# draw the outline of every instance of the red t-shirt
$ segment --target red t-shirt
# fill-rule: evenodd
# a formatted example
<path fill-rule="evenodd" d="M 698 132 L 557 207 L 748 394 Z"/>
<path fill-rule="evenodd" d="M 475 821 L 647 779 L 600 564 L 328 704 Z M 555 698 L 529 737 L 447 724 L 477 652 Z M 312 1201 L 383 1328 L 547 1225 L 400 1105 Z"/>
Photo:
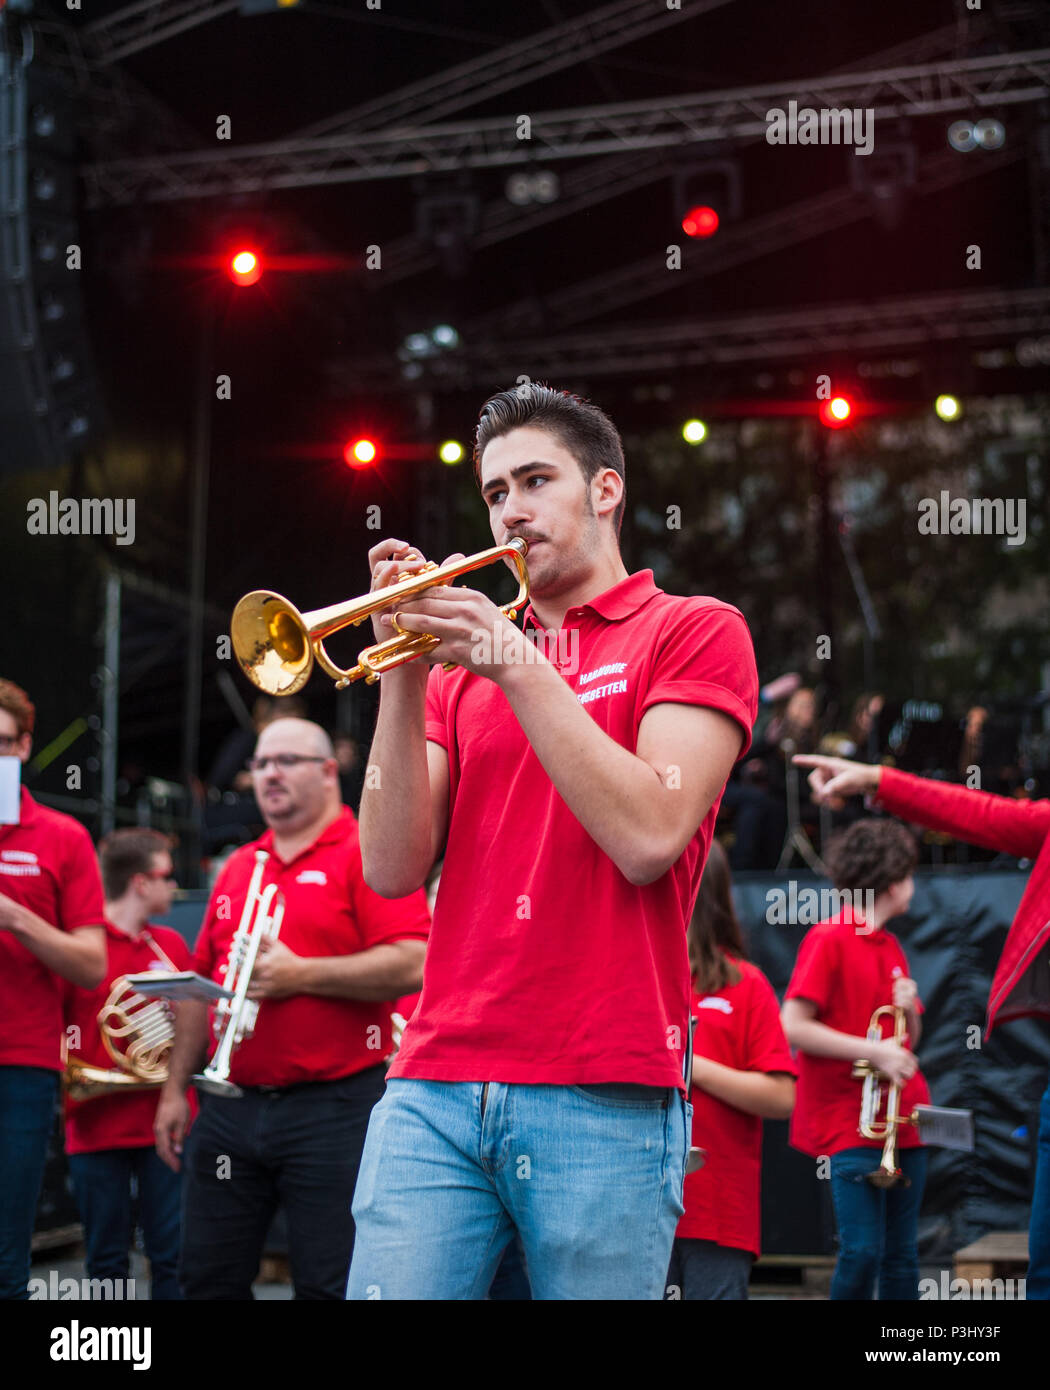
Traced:
<path fill-rule="evenodd" d="M 435 665 L 427 690 L 426 737 L 447 750 L 450 778 L 448 839 L 419 1003 L 389 1075 L 439 1080 L 566 1084 L 616 1081 L 684 1088 L 682 1047 L 688 1014 L 689 974 L 685 935 L 720 801 L 720 796 L 676 863 L 653 884 L 634 887 L 596 844 L 564 803 L 531 747 L 503 692 L 494 682 L 459 668 L 450 673 Z M 712 598 L 666 596 L 646 571 L 631 576 L 567 615 L 552 660 L 594 721 L 618 744 L 634 752 L 644 712 L 664 701 L 713 707 L 737 720 L 746 752 L 757 707 L 757 676 L 750 634 L 739 610 Z M 524 623 L 538 628 L 529 607 Z"/>
<path fill-rule="evenodd" d="M 92 991 L 69 985 L 66 991 L 66 1023 L 70 1054 L 95 1067 L 117 1070 L 121 1069 L 106 1049 L 97 1021 L 98 1013 L 109 997 L 114 981 L 122 975 L 169 969 L 148 944 L 152 939 L 177 970 L 190 969 L 190 950 L 181 936 L 175 930 L 150 924 L 137 938 L 132 938 L 106 920 L 108 964 L 105 981 Z M 154 1145 L 153 1123 L 160 1089 L 107 1095 L 80 1102 L 65 1099 L 66 1150 L 68 1154 Z M 196 1094 L 189 1092 L 191 1107 L 196 1112 Z M 70 1036 L 70 1027 L 79 1028 L 79 1035 Z M 133 1005 L 133 1013 L 137 1013 L 141 1005 Z"/>
<path fill-rule="evenodd" d="M 684 1212 L 677 1229 L 677 1236 L 711 1241 L 760 1254 L 760 1193 L 763 1122 L 761 1117 L 747 1113 L 693 1085 L 690 1096 L 694 1108 L 692 1142 L 708 1153 L 703 1167 L 685 1178 Z M 739 982 L 710 995 L 692 994 L 692 1014 L 698 1019 L 694 1035 L 694 1054 L 740 1071 L 798 1075 L 780 1021 L 778 1000 L 766 976 L 753 964 L 730 957 L 743 975 Z"/>
<path fill-rule="evenodd" d="M 855 1036 L 866 1036 L 872 1012 L 878 1007 L 892 1003 L 893 980 L 908 976 L 907 960 L 897 938 L 884 929 L 869 930 L 860 916 L 847 909 L 813 928 L 805 936 L 784 998 L 806 998 L 817 1005 L 816 1019 L 834 1029 Z M 856 1147 L 882 1148 L 883 1141 L 862 1138 L 859 1127 L 863 1083 L 852 1078 L 852 1061 L 814 1056 L 798 1052 L 799 1074 L 796 1104 L 791 1123 L 790 1143 L 802 1152 L 817 1157 Z M 917 1071 L 900 1093 L 900 1115 L 908 1116 L 916 1105 L 930 1103 L 929 1089 L 921 1071 Z M 916 1126 L 903 1125 L 898 1128 L 898 1148 L 916 1147 L 921 1143 Z M 881 1019 L 883 1036 L 891 1036 L 886 1015 Z"/>
<path fill-rule="evenodd" d="M 71 817 L 40 805 L 22 787 L 19 825 L 0 825 L 0 891 L 57 928 L 68 932 L 103 923 L 104 906 L 100 872 L 88 830 Z M 36 1067 L 62 1071 L 63 1004 L 65 980 L 41 963 L 12 933 L 0 930 L 0 1065 Z"/>
<path fill-rule="evenodd" d="M 357 820 L 346 806 L 313 843 L 285 865 L 275 853 L 272 830 L 232 855 L 217 879 L 195 949 L 194 970 L 221 983 L 225 973 L 229 946 L 239 923 L 258 848 L 270 852 L 262 886 L 277 883 L 286 903 L 279 939 L 293 954 L 310 957 L 344 956 L 401 940 L 427 940 L 429 915 L 422 889 L 402 899 L 384 900 L 366 885 L 362 871 Z M 261 1000 L 254 1035 L 235 1049 L 229 1079 L 242 1086 L 283 1085 L 342 1078 L 380 1063 L 392 1048 L 390 1016 L 394 1001 L 371 1001 L 304 994 Z"/>

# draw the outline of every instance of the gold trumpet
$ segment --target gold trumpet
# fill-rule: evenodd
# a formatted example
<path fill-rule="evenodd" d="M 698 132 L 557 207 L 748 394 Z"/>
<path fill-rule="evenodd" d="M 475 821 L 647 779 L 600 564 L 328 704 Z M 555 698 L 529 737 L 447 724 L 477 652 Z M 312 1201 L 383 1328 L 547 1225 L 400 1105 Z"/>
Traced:
<path fill-rule="evenodd" d="M 150 1000 L 130 987 L 125 977 L 120 975 L 114 982 L 107 1000 L 96 1017 L 104 1046 L 118 1067 L 113 1069 L 97 1067 L 72 1054 L 68 1055 L 63 1080 L 64 1091 L 73 1101 L 84 1101 L 111 1095 L 159 1088 L 168 1077 L 168 1058 L 174 1039 L 174 1018 L 169 1006 L 162 1001 Z"/>
<path fill-rule="evenodd" d="M 386 671 L 425 654 L 440 642 L 433 634 L 404 631 L 393 618 L 398 635 L 362 650 L 355 667 L 343 669 L 332 663 L 323 642 L 341 628 L 360 624 L 376 613 L 423 594 L 429 588 L 452 582 L 457 577 L 507 557 L 514 561 L 520 589 L 514 601 L 500 610 L 512 620 L 529 596 L 529 579 L 524 560 L 528 547 L 526 540 L 517 539 L 443 566 L 428 561 L 420 572 L 402 575 L 395 583 L 362 597 L 302 614 L 283 596 L 271 591 L 253 591 L 238 601 L 231 618 L 231 637 L 234 651 L 245 675 L 266 694 L 281 696 L 298 692 L 309 679 L 315 660 L 340 689 L 360 679 L 372 684 Z"/>
<path fill-rule="evenodd" d="M 887 1188 L 900 1184 L 907 1186 L 911 1183 L 897 1164 L 897 1132 L 901 1125 L 918 1123 L 917 1115 L 901 1116 L 899 1110 L 902 1086 L 892 1081 L 887 1088 L 886 1113 L 882 1120 L 878 1119 L 884 1082 L 890 1079 L 876 1070 L 868 1060 L 859 1059 L 853 1064 L 852 1075 L 854 1079 L 863 1079 L 862 1099 L 859 1131 L 864 1138 L 885 1141 L 879 1168 L 864 1176 L 876 1187 Z M 893 1040 L 902 1047 L 906 1034 L 906 1018 L 904 1009 L 891 1005 L 878 1007 L 871 1016 L 866 1037 L 869 1042 L 882 1042 L 881 1016 L 892 1015 L 894 1029 Z"/>

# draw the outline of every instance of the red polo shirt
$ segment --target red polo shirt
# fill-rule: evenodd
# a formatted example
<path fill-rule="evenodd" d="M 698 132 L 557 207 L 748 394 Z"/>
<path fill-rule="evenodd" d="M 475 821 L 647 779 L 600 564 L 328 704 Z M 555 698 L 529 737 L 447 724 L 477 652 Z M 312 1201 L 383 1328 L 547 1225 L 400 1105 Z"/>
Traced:
<path fill-rule="evenodd" d="M 169 969 L 150 947 L 151 939 L 166 954 L 177 971 L 190 969 L 190 951 L 180 934 L 172 929 L 151 924 L 135 939 L 106 921 L 108 963 L 105 981 L 92 991 L 69 985 L 66 991 L 66 1028 L 69 1052 L 92 1066 L 112 1070 L 120 1069 L 105 1047 L 98 1024 L 98 1014 L 109 997 L 114 981 L 122 975 Z M 66 1150 L 67 1154 L 154 1145 L 153 1123 L 160 1092 L 156 1090 L 109 1094 L 78 1103 L 65 1098 Z M 196 1097 L 191 1090 L 190 1101 L 195 1113 Z M 69 1034 L 75 1026 L 79 1033 Z"/>
<path fill-rule="evenodd" d="M 384 900 L 366 885 L 362 873 L 357 820 L 346 806 L 313 843 L 285 865 L 276 854 L 272 830 L 232 855 L 217 879 L 196 946 L 193 968 L 221 983 L 226 969 L 229 944 L 238 927 L 258 847 L 270 852 L 262 884 L 277 883 L 286 903 L 279 939 L 295 955 L 314 957 L 344 956 L 401 940 L 426 940 L 430 918 L 422 889 L 402 899 Z M 303 994 L 261 1001 L 254 1035 L 234 1050 L 230 1079 L 241 1086 L 282 1085 L 342 1078 L 380 1063 L 392 1048 L 390 1012 L 394 1001 L 370 1001 Z"/>
<path fill-rule="evenodd" d="M 676 1236 L 712 1241 L 724 1246 L 760 1253 L 760 1196 L 763 1123 L 761 1117 L 746 1113 L 693 1085 L 690 1097 L 694 1107 L 692 1142 L 707 1151 L 704 1167 L 685 1177 L 685 1215 L 680 1219 Z M 781 1025 L 777 997 L 763 973 L 751 963 L 731 958 L 741 973 L 741 981 L 711 995 L 692 995 L 692 1014 L 698 1019 L 694 1037 L 694 1054 L 740 1071 L 798 1075 Z"/>
<path fill-rule="evenodd" d="M 805 998 L 817 1004 L 817 1020 L 836 1030 L 855 1036 L 866 1036 L 872 1011 L 892 1002 L 893 980 L 909 976 L 906 958 L 897 938 L 884 929 L 870 930 L 848 909 L 811 929 L 802 942 L 785 998 Z M 882 1141 L 863 1138 L 858 1131 L 863 1083 L 852 1078 L 852 1061 L 798 1053 L 799 1073 L 796 1105 L 791 1122 L 790 1143 L 810 1156 L 832 1155 L 843 1149 L 858 1147 L 882 1148 Z M 930 1096 L 926 1080 L 918 1070 L 900 1093 L 900 1114 L 905 1117 L 919 1104 L 929 1104 Z M 898 1132 L 898 1148 L 915 1147 L 921 1143 L 916 1126 L 902 1125 Z M 883 1037 L 891 1035 L 885 1015 L 882 1020 Z"/>
<path fill-rule="evenodd" d="M 567 808 L 532 749 L 499 686 L 460 667 L 449 673 L 435 665 L 427 685 L 426 738 L 447 750 L 450 776 L 450 826 L 419 1005 L 389 1075 L 440 1080 L 570 1084 L 616 1081 L 684 1088 L 682 1043 L 688 1016 L 689 976 L 685 932 L 715 822 L 720 796 L 678 860 L 660 879 L 644 887 L 631 884 Z M 713 707 L 737 720 L 745 752 L 757 706 L 757 676 L 750 634 L 740 611 L 713 598 L 664 595 L 644 570 L 568 613 L 550 657 L 591 718 L 618 744 L 634 752 L 642 717 L 654 705 L 669 702 Z M 525 629 L 538 626 L 528 608 Z"/>
<path fill-rule="evenodd" d="M 100 874 L 90 835 L 74 818 L 38 804 L 23 786 L 19 825 L 0 825 L 0 891 L 57 928 L 67 932 L 103 924 L 103 896 Z M 0 931 L 0 1065 L 37 1067 L 58 1071 L 63 1070 L 62 1053 L 64 980 L 45 966 L 8 931 Z"/>

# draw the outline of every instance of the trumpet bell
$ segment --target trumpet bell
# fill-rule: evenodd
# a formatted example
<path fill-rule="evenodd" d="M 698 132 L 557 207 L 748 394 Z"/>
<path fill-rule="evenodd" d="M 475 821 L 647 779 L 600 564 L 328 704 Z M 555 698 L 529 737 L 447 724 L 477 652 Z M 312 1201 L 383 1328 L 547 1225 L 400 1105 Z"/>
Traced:
<path fill-rule="evenodd" d="M 246 676 L 260 689 L 269 695 L 282 696 L 298 692 L 308 682 L 314 663 L 314 655 L 307 624 L 299 610 L 280 594 L 270 591 L 253 591 L 242 598 L 235 607 L 231 621 L 231 641 L 239 663 Z"/>
<path fill-rule="evenodd" d="M 910 1181 L 900 1169 L 889 1169 L 881 1167 L 866 1175 L 867 1181 L 877 1188 L 886 1189 L 900 1185 L 906 1187 L 911 1185 Z"/>

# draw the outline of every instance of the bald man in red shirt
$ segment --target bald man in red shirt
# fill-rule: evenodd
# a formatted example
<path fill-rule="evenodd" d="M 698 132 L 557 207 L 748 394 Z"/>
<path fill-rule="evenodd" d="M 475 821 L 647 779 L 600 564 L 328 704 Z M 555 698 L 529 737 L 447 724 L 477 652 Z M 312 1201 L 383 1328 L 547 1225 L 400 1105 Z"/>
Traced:
<path fill-rule="evenodd" d="M 504 1249 L 519 1234 L 534 1298 L 661 1298 L 682 1195 L 689 1128 L 683 1069 L 690 1007 L 686 930 L 726 777 L 748 745 L 758 702 L 751 636 L 740 612 L 715 598 L 667 596 L 648 572 L 627 573 L 617 540 L 625 503 L 623 450 L 613 423 L 592 404 L 546 387 L 526 386 L 488 401 L 478 429 L 474 468 L 496 543 L 526 539 L 532 598 L 521 630 L 479 591 L 457 586 L 433 589 L 395 615 L 402 628 L 439 636 L 432 671 L 415 661 L 383 675 L 379 719 L 360 813 L 366 880 L 383 895 L 400 895 L 420 885 L 445 848 L 421 997 L 371 1121 L 354 1208 L 359 1234 L 348 1289 L 349 1298 L 484 1299 Z M 369 552 L 375 589 L 421 563 L 401 541 L 388 540 Z M 393 631 L 388 617 L 375 623 L 381 637 Z"/>
<path fill-rule="evenodd" d="M 201 1095 L 201 1112 L 182 1149 L 190 1114 L 184 1088 L 211 1052 L 207 1006 L 188 1000 L 180 1005 L 169 1072 L 155 1119 L 158 1153 L 172 1168 L 186 1167 L 179 1280 L 186 1299 L 249 1299 L 267 1231 L 279 1205 L 287 1218 L 291 1274 L 297 1299 L 341 1299 L 354 1240 L 351 1204 L 369 1113 L 383 1091 L 394 999 L 419 987 L 429 916 L 422 890 L 387 902 L 367 886 L 362 875 L 356 818 L 341 802 L 337 764 L 329 738 L 319 726 L 301 719 L 277 719 L 262 730 L 250 765 L 257 802 L 269 829 L 259 840 L 234 852 L 216 881 L 195 950 L 195 970 L 221 983 L 259 849 L 268 852 L 262 886 L 277 885 L 285 904 L 278 939 L 262 943 L 247 996 L 260 1004 L 254 1032 L 233 1051 L 229 1079 L 242 1091 L 240 1096 Z"/>

